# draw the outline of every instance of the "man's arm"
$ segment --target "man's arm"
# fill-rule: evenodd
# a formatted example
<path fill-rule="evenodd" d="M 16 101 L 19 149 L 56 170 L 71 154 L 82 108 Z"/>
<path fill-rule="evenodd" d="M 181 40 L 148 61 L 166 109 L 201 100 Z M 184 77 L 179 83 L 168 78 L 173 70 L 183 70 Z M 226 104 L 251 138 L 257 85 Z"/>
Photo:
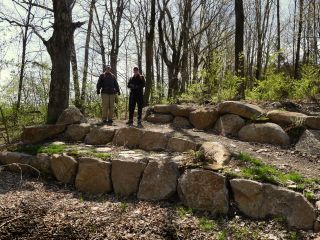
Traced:
<path fill-rule="evenodd" d="M 128 85 L 126 86 L 130 89 L 132 89 L 134 87 L 132 82 L 132 78 L 129 78 Z"/>
<path fill-rule="evenodd" d="M 100 94 L 100 90 L 102 87 L 102 76 L 101 74 L 99 78 L 96 86 L 97 94 Z"/>
<path fill-rule="evenodd" d="M 120 90 L 118 82 L 116 78 L 114 77 L 115 88 L 117 93 L 120 95 Z"/>

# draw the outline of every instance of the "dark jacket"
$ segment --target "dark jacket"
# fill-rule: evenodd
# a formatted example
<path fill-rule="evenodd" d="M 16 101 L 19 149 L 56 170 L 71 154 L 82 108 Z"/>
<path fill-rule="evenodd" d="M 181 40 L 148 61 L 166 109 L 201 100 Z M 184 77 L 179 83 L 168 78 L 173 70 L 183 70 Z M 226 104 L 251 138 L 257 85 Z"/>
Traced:
<path fill-rule="evenodd" d="M 137 75 L 139 76 L 134 76 L 129 79 L 128 86 L 127 86 L 130 90 L 131 88 L 131 94 L 143 94 L 143 89 L 145 86 L 145 79 L 143 75 Z"/>
<path fill-rule="evenodd" d="M 118 83 L 115 76 L 111 73 L 105 73 L 100 75 L 96 88 L 97 88 L 97 93 L 99 94 L 101 89 L 102 89 L 101 93 L 111 94 L 120 93 L 120 91 Z"/>

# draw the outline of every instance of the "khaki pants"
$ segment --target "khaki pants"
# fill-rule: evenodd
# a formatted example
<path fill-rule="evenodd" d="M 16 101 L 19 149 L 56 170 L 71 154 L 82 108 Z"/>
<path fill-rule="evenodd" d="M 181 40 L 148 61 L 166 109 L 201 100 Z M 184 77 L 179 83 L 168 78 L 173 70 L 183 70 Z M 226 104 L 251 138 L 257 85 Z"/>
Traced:
<path fill-rule="evenodd" d="M 107 94 L 103 93 L 101 94 L 102 102 L 102 119 L 105 120 L 111 120 L 113 119 L 114 111 L 114 106 L 116 94 Z"/>

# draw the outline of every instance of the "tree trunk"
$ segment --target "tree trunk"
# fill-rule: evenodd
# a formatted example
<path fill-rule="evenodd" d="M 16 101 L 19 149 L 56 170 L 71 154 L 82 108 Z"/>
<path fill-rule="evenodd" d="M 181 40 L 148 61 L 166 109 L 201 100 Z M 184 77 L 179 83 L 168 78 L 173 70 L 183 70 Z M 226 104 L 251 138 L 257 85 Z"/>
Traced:
<path fill-rule="evenodd" d="M 85 54 L 84 59 L 83 76 L 82 82 L 81 99 L 81 105 L 80 109 L 84 112 L 84 108 L 86 95 L 87 82 L 88 70 L 89 50 L 90 43 L 92 30 L 93 17 L 93 13 L 95 6 L 95 4 L 96 0 L 92 0 L 90 5 L 89 18 L 87 32 L 85 46 Z"/>
<path fill-rule="evenodd" d="M 304 0 L 300 0 L 299 3 L 299 15 L 298 32 L 297 41 L 296 52 L 295 65 L 294 78 L 297 79 L 300 77 L 300 50 L 302 30 L 303 22 L 303 16 Z"/>
<path fill-rule="evenodd" d="M 155 24 L 156 18 L 155 20 L 156 10 L 156 2 L 155 0 L 151 0 L 151 12 L 149 26 L 150 24 L 150 29 L 148 29 L 148 24 L 146 24 L 146 43 L 145 48 L 146 68 L 146 84 L 144 96 L 144 106 L 148 106 L 149 104 L 150 96 L 152 87 L 154 80 L 153 66 L 154 62 L 154 52 L 153 45 L 154 47 L 155 29 Z"/>
<path fill-rule="evenodd" d="M 235 7 L 236 23 L 235 44 L 235 72 L 239 77 L 243 78 L 244 76 L 244 56 L 243 52 L 244 46 L 244 17 L 243 0 L 235 0 Z M 244 80 L 242 79 L 241 83 L 238 88 L 238 99 L 244 99 L 245 95 L 245 91 Z"/>
<path fill-rule="evenodd" d="M 76 51 L 74 42 L 74 38 L 72 39 L 71 54 L 71 61 L 73 80 L 75 96 L 75 106 L 80 109 L 81 109 L 81 101 L 80 92 L 79 79 L 78 68 Z"/>
<path fill-rule="evenodd" d="M 82 25 L 82 23 L 72 23 L 72 5 L 73 1 L 67 0 L 53 0 L 54 22 L 53 29 L 54 27 L 53 35 L 49 40 L 45 42 L 46 47 L 51 59 L 52 65 L 48 107 L 47 118 L 47 123 L 55 123 L 61 114 L 69 105 L 70 79 L 70 71 L 71 49 L 74 30 L 78 27 Z"/>
<path fill-rule="evenodd" d="M 281 60 L 281 33 L 280 16 L 280 0 L 277 0 L 277 56 L 278 54 L 277 59 L 277 67 L 278 71 L 280 70 Z"/>

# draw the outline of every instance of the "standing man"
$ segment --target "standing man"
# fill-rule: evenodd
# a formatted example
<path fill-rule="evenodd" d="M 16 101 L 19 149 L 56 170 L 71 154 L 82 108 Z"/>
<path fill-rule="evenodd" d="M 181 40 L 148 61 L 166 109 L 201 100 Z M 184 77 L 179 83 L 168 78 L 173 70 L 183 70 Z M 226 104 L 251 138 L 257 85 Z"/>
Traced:
<path fill-rule="evenodd" d="M 134 113 L 136 105 L 138 105 L 138 127 L 142 127 L 141 119 L 142 119 L 143 98 L 143 89 L 145 86 L 145 80 L 143 75 L 140 75 L 138 66 L 133 68 L 134 75 L 129 79 L 128 86 L 126 86 L 130 89 L 129 104 L 129 120 L 127 124 L 132 126 L 133 122 Z"/>
<path fill-rule="evenodd" d="M 104 67 L 104 73 L 100 75 L 96 88 L 97 88 L 97 94 L 99 95 L 101 91 L 102 107 L 102 117 L 103 123 L 113 124 L 114 106 L 116 96 L 116 94 L 120 95 L 120 92 L 119 85 L 116 78 L 114 74 L 111 73 L 111 67 L 108 65 Z"/>

